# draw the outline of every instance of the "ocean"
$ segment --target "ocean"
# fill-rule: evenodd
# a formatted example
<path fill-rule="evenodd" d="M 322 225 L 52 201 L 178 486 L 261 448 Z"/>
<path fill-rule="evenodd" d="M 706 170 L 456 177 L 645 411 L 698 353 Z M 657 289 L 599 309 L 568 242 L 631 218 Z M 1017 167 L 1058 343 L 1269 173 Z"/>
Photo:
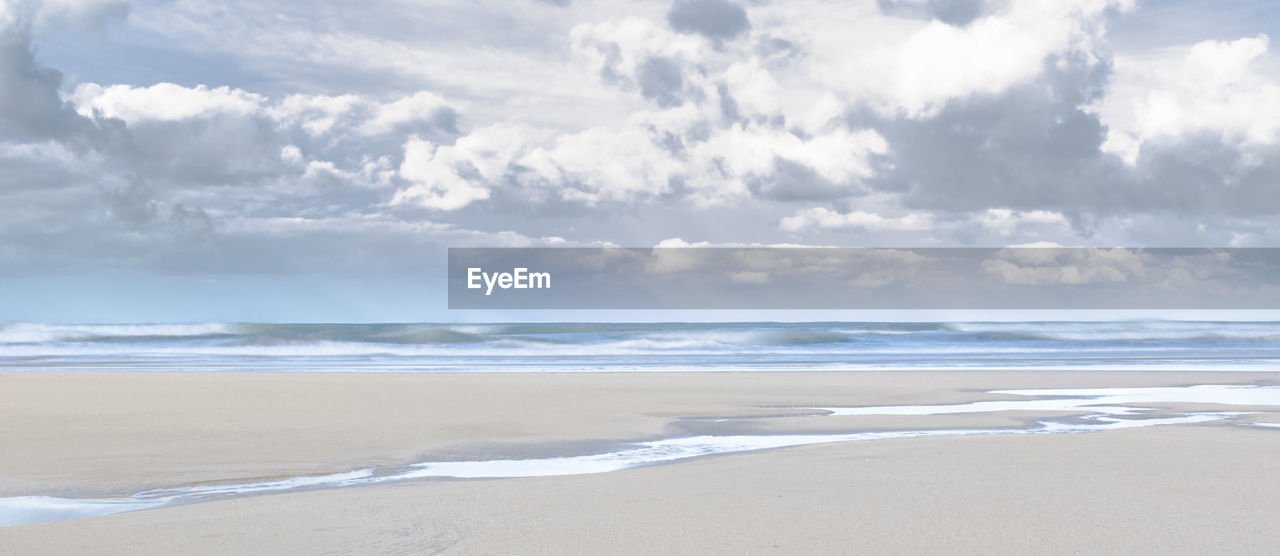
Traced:
<path fill-rule="evenodd" d="M 255 323 L 149 324 L 68 324 L 0 323 L 0 370 L 348 371 L 446 372 L 835 370 L 982 369 L 1280 370 L 1280 322 L 1136 321 L 1097 322 L 996 322 L 624 323 L 408 324 L 277 324 Z"/>

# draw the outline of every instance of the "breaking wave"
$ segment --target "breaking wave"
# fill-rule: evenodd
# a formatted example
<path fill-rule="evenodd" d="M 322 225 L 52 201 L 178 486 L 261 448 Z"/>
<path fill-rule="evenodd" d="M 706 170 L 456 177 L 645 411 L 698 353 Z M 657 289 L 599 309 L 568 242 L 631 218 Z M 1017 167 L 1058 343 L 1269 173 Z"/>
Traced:
<path fill-rule="evenodd" d="M 575 370 L 928 368 L 1050 367 L 1275 368 L 1280 360 L 1280 322 L 1244 322 L 1127 321 L 1123 322 L 824 323 L 560 323 L 464 324 L 296 324 L 247 323 L 64 325 L 29 323 L 0 323 L 0 368 L 86 369 L 97 368 L 255 370 Z"/>

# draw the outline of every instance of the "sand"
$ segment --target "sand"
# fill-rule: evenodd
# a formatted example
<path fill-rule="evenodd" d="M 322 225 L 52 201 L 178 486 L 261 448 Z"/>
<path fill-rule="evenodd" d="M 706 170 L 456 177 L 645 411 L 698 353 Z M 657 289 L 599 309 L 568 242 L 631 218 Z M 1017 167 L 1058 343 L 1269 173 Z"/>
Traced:
<path fill-rule="evenodd" d="M 542 553 L 1053 552 L 1268 552 L 1280 544 L 1274 517 L 1280 508 L 1280 430 L 1239 425 L 1250 420 L 1280 421 L 1274 414 L 1226 422 L 1052 436 L 934 438 L 844 443 L 727 455 L 598 475 L 492 480 L 434 479 L 376 486 L 265 495 L 116 515 L 0 528 L 0 552 L 27 553 L 423 553 Z M 125 495 L 144 488 L 342 471 L 358 467 L 430 460 L 552 455 L 597 448 L 604 443 L 688 434 L 707 424 L 680 417 L 780 414 L 802 406 L 944 403 L 1003 398 L 983 393 L 990 389 L 1280 383 L 1280 377 L 1267 373 L 967 372 L 504 374 L 0 373 L 0 496 L 39 494 L 66 496 Z M 761 419 L 739 432 L 797 432 L 1019 425 L 1040 415 L 1002 414 L 983 415 Z"/>

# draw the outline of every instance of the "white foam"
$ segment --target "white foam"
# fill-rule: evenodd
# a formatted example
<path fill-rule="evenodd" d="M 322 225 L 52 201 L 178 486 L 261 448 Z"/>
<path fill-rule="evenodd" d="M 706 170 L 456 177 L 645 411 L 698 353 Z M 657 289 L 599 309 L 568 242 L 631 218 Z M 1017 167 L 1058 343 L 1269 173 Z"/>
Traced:
<path fill-rule="evenodd" d="M 225 333 L 231 330 L 230 325 L 219 323 L 184 324 L 126 324 L 100 325 L 84 324 L 66 325 L 19 322 L 0 323 L 0 344 L 15 343 L 59 342 L 95 337 L 107 336 L 114 337 L 145 336 L 194 336 Z"/>
<path fill-rule="evenodd" d="M 835 416 L 897 415 L 933 415 L 1017 411 L 1040 411 L 1087 412 L 1114 415 L 1127 415 L 1145 410 L 1138 407 L 1125 407 L 1119 404 L 1186 403 L 1244 406 L 1280 406 L 1280 387 L 1272 386 L 1227 385 L 1202 385 L 1187 387 L 1121 388 L 1098 389 L 999 390 L 989 393 L 1024 396 L 1054 396 L 1049 399 L 981 401 L 962 404 L 815 408 L 829 412 Z"/>
<path fill-rule="evenodd" d="M 825 435 L 699 436 L 638 443 L 636 448 L 602 454 L 560 458 L 463 462 L 438 462 L 415 464 L 417 470 L 391 477 L 381 477 L 377 481 L 432 477 L 495 478 L 590 474 L 601 473 L 716 454 L 734 453 L 806 445 L 853 441 L 986 435 L 1044 434 L 1080 433 L 1116 429 L 1214 421 L 1234 417 L 1231 413 L 1206 413 L 1167 418 L 1123 419 L 1105 416 L 1093 416 L 1090 423 L 1064 423 L 1042 422 L 1039 427 L 1027 429 L 1000 429 L 994 428 L 888 431 Z"/>
<path fill-rule="evenodd" d="M 993 391 L 992 394 L 1007 394 L 1029 396 L 1080 396 L 1094 399 L 1101 403 L 1186 403 L 1234 405 L 1280 406 L 1280 386 L 1224 385 L 1199 385 L 1184 387 L 1122 388 L 1084 389 L 1016 390 Z"/>
<path fill-rule="evenodd" d="M 135 494 L 133 498 L 156 500 L 171 500 L 180 497 L 206 498 L 291 490 L 319 487 L 341 486 L 347 484 L 353 484 L 373 476 L 374 469 L 361 469 L 348 472 L 323 475 L 294 477 L 277 480 L 254 482 L 219 484 L 149 490 Z"/>

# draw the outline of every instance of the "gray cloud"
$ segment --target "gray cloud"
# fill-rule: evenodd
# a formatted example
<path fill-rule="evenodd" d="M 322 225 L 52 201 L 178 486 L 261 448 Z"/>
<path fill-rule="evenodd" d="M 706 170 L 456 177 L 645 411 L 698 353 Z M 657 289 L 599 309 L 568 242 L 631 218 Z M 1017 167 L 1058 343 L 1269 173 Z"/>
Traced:
<path fill-rule="evenodd" d="M 1179 141 L 1147 146 L 1138 161 L 1137 166 L 1127 178 L 1130 187 L 1124 203 L 1117 203 L 1117 208 L 1135 208 L 1140 205 L 1185 215 L 1220 216 L 1268 216 L 1280 212 L 1280 152 L 1271 150 L 1261 157 L 1245 155 L 1238 150 L 1223 143 L 1220 135 L 1198 134 Z"/>
<path fill-rule="evenodd" d="M 279 154 L 283 145 L 282 139 L 269 122 L 258 119 L 216 117 L 212 119 L 170 122 L 146 122 L 130 127 L 132 143 L 128 146 L 134 158 L 124 161 L 151 179 L 188 184 L 246 184 L 280 174 L 284 169 Z"/>
<path fill-rule="evenodd" d="M 76 113 L 73 108 L 63 101 L 59 93 L 63 77 L 60 71 L 38 65 L 30 38 L 30 31 L 24 23 L 17 23 L 6 29 L 0 29 L 0 132 L 21 139 L 35 140 L 54 139 L 70 139 L 84 134 L 91 125 Z"/>
<path fill-rule="evenodd" d="M 673 29 L 683 32 L 700 34 L 716 41 L 730 40 L 748 32 L 751 28 L 745 9 L 740 5 L 724 0 L 676 0 L 667 14 L 667 20 Z"/>
<path fill-rule="evenodd" d="M 638 68 L 636 77 L 643 97 L 652 101 L 662 107 L 671 107 L 683 104 L 684 84 L 681 67 L 675 62 L 665 57 L 650 57 Z"/>
<path fill-rule="evenodd" d="M 824 81 L 833 70 L 816 64 L 837 41 L 813 42 L 803 22 L 823 14 L 790 15 L 785 5 L 752 4 L 751 20 L 737 3 L 680 1 L 663 17 L 633 6 L 539 5 L 499 14 L 467 2 L 444 3 L 413 13 L 324 2 L 326 30 L 305 21 L 312 8 L 288 3 L 234 3 L 223 22 L 201 21 L 188 5 L 144 5 L 99 39 L 118 67 L 145 68 L 116 78 L 93 54 L 51 65 L 31 41 L 55 42 L 64 30 L 10 25 L 0 35 L 0 266 L 7 270 L 101 265 L 180 273 L 429 271 L 428 256 L 446 245 L 546 244 L 554 236 L 573 244 L 649 245 L 665 239 L 738 243 L 1005 245 L 1033 241 L 1174 244 L 1280 241 L 1280 156 L 1274 148 L 1246 152 L 1208 132 L 1145 143 L 1133 167 L 1099 150 L 1108 129 L 1084 107 L 1106 93 L 1111 70 L 1105 48 L 1045 60 L 1039 73 L 997 91 L 960 95 L 921 115 L 886 115 Z M 68 102 L 77 86 L 91 81 L 143 88 L 169 80 L 188 93 L 204 83 L 207 93 L 223 85 L 257 99 L 254 109 L 109 116 Z M 399 173 L 413 137 L 427 144 L 416 154 L 441 162 L 420 174 L 423 181 L 457 178 L 489 194 L 455 209 L 390 203 L 411 181 Z M 881 2 L 885 13 L 963 25 L 995 8 L 990 2 Z M 412 110 L 369 124 L 386 105 L 426 92 L 445 100 Z M 165 57 L 125 57 L 167 40 L 161 30 L 141 23 L 188 28 L 190 37 L 169 37 Z M 287 117 L 272 113 L 294 94 L 325 101 Z M 863 131 L 883 136 L 886 149 L 868 154 L 851 135 Z M 829 92 L 837 118 L 808 120 Z M 356 96 L 349 109 L 326 112 L 323 103 L 348 94 Z M 139 102 L 139 110 L 184 107 L 181 99 Z M 221 63 L 171 73 L 165 66 L 211 59 Z M 296 37 L 323 38 L 306 50 L 286 43 Z M 872 166 L 864 174 L 854 163 L 866 157 Z M 244 44 L 253 35 L 272 44 Z"/>
<path fill-rule="evenodd" d="M 1119 173 L 1120 161 L 1098 151 L 1106 132 L 1096 118 L 1080 108 L 1100 91 L 1108 68 L 1079 60 L 1048 60 L 1042 78 L 997 95 L 978 95 L 948 103 L 935 118 L 920 119 L 867 117 L 872 125 L 882 131 L 894 149 L 888 166 L 869 183 L 877 189 L 901 194 L 908 206 L 947 210 L 977 210 L 995 206 L 1056 209 L 1093 210 L 1108 207 L 1118 200 L 1113 177 Z"/>
<path fill-rule="evenodd" d="M 763 58 L 775 63 L 793 59 L 803 54 L 801 48 L 795 43 L 784 38 L 767 35 L 760 38 L 757 42 L 756 52 Z"/>
<path fill-rule="evenodd" d="M 822 177 L 811 168 L 799 163 L 784 159 L 775 159 L 774 164 L 775 169 L 772 174 L 753 181 L 750 186 L 754 194 L 762 198 L 783 201 L 823 201 L 846 198 L 864 192 L 864 189 L 856 184 L 836 183 Z"/>
<path fill-rule="evenodd" d="M 1092 234 L 1098 218 L 1143 211 L 1202 217 L 1233 215 L 1263 216 L 1280 210 L 1280 195 L 1269 194 L 1280 181 L 1280 152 L 1246 156 L 1216 135 L 1200 134 L 1146 146 L 1135 168 L 1126 167 L 1118 158 L 1100 151 L 1107 130 L 1096 117 L 1082 108 L 1103 93 L 1110 69 L 1106 64 L 1092 64 L 1080 59 L 1050 59 L 1039 79 L 997 95 L 978 96 L 949 103 L 936 117 L 924 119 L 888 119 L 872 115 L 852 117 L 855 122 L 880 130 L 894 148 L 880 172 L 868 182 L 874 189 L 899 195 L 906 207 L 955 212 L 983 210 L 992 207 L 1066 212 L 1081 233 Z"/>
<path fill-rule="evenodd" d="M 150 189 L 144 185 L 137 183 L 133 183 L 107 192 L 107 210 L 109 215 L 116 220 L 132 226 L 141 226 L 149 223 L 154 219 L 157 212 L 156 202 Z"/>
<path fill-rule="evenodd" d="M 191 208 L 180 203 L 172 207 L 169 219 L 169 223 L 179 236 L 196 241 L 208 241 L 214 230 L 215 223 L 205 210 L 198 208 Z"/>
<path fill-rule="evenodd" d="M 882 12 L 899 17 L 934 19 L 953 25 L 963 26 L 988 12 L 997 1 L 989 0 L 876 0 L 876 4 Z"/>

